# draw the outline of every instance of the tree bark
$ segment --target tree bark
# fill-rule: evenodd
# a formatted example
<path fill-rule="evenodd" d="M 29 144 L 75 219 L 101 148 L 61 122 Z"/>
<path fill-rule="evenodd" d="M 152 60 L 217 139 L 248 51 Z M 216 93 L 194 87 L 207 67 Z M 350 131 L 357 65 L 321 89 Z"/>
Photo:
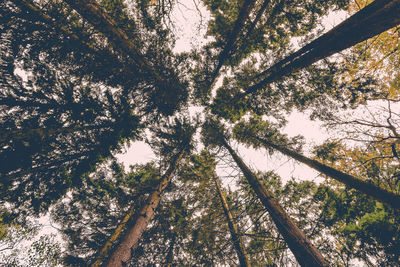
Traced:
<path fill-rule="evenodd" d="M 282 146 L 276 145 L 268 141 L 258 137 L 253 137 L 255 138 L 266 146 L 274 149 L 278 151 L 287 156 L 291 157 L 324 174 L 350 187 L 360 191 L 373 198 L 379 201 L 384 203 L 392 208 L 400 210 L 400 196 L 396 194 L 376 186 L 353 176 L 340 171 L 333 168 L 317 161 L 306 157 L 294 151 L 289 149 Z"/>
<path fill-rule="evenodd" d="M 142 234 L 151 220 L 158 205 L 161 199 L 162 194 L 167 186 L 170 182 L 177 167 L 185 152 L 185 149 L 182 149 L 172 162 L 168 169 L 161 179 L 159 183 L 149 196 L 138 212 L 132 217 L 132 226 L 127 231 L 116 248 L 112 253 L 106 262 L 106 266 L 111 267 L 120 267 L 125 262 L 129 260 L 131 256 L 131 249 L 136 246 Z M 112 244 L 120 234 L 123 227 L 118 227 L 113 235 L 103 248 L 92 266 L 100 266 L 100 265 L 108 252 Z M 129 212 L 121 223 L 126 224 L 125 219 L 129 220 L 131 216 Z"/>
<path fill-rule="evenodd" d="M 329 266 L 328 262 L 323 257 L 320 252 L 316 249 L 303 233 L 286 213 L 274 197 L 258 179 L 230 146 L 225 139 L 222 139 L 222 145 L 228 150 L 232 157 L 239 167 L 252 188 L 268 211 L 278 230 L 284 238 L 290 249 L 301 266 Z"/>
<path fill-rule="evenodd" d="M 259 90 L 268 84 L 272 83 L 297 70 L 308 66 L 317 61 L 354 45 L 385 31 L 400 24 L 400 0 L 375 0 L 375 1 L 326 33 L 294 53 L 285 58 L 257 76 L 264 77 L 262 81 L 248 88 L 243 96 Z"/>
<path fill-rule="evenodd" d="M 114 243 L 118 238 L 123 230 L 125 229 L 126 225 L 133 215 L 134 213 L 134 206 L 132 206 L 119 224 L 111 237 L 106 243 L 97 256 L 95 262 L 91 265 L 95 267 L 100 266 L 103 261 L 107 256 L 111 248 Z"/>
<path fill-rule="evenodd" d="M 214 175 L 213 177 L 217 190 L 221 203 L 225 215 L 228 223 L 228 225 L 233 243 L 239 260 L 240 266 L 245 267 L 251 266 L 251 264 L 244 245 L 240 237 L 238 229 L 236 224 L 235 223 L 227 201 L 220 185 L 218 178 Z"/>

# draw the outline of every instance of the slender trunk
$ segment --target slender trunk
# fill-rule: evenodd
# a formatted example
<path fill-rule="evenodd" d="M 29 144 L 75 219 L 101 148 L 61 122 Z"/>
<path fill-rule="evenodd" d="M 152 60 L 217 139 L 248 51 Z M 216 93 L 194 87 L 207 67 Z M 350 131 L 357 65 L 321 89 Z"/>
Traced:
<path fill-rule="evenodd" d="M 95 47 L 89 43 L 82 40 L 82 38 L 78 35 L 59 23 L 53 18 L 44 13 L 30 0 L 13 0 L 15 3 L 17 5 L 28 13 L 30 17 L 43 22 L 58 30 L 59 32 L 75 42 L 76 42 L 77 49 L 83 49 L 84 52 L 89 54 L 96 55 L 101 58 L 111 59 L 110 70 L 109 68 L 108 73 L 117 73 L 121 72 L 121 68 L 115 68 L 114 65 L 119 66 L 122 64 L 118 58 L 118 55 L 109 51 L 102 50 L 100 51 Z M 10 106 L 13 105 L 24 106 L 28 106 L 29 102 L 31 102 L 33 106 L 48 108 L 53 108 L 53 104 L 44 104 L 39 102 L 29 101 L 20 101 L 8 98 L 0 99 L 0 105 L 2 104 Z M 129 78 L 129 76 L 133 77 L 137 76 L 136 64 L 131 64 L 124 62 L 124 71 Z"/>
<path fill-rule="evenodd" d="M 292 252 L 301 266 L 330 266 L 327 262 L 316 248 L 312 244 L 303 233 L 286 213 L 274 197 L 258 179 L 225 140 L 222 139 L 223 146 L 228 150 L 232 157 L 239 167 L 252 188 L 268 211 L 278 230 L 281 233 Z"/>
<path fill-rule="evenodd" d="M 168 251 L 166 258 L 166 263 L 164 264 L 168 267 L 171 267 L 173 262 L 173 252 L 176 240 L 176 236 L 175 233 L 171 239 Z"/>
<path fill-rule="evenodd" d="M 172 162 L 170 166 L 156 187 L 151 193 L 140 209 L 134 216 L 128 214 L 124 219 L 122 223 L 126 224 L 125 219 L 129 220 L 131 216 L 132 216 L 132 226 L 127 231 L 116 248 L 112 253 L 108 259 L 106 266 L 111 267 L 122 266 L 122 264 L 130 259 L 131 255 L 131 249 L 136 246 L 142 234 L 151 220 L 160 201 L 162 193 L 170 182 L 177 167 L 180 160 L 181 160 L 186 149 L 182 149 L 180 152 Z M 102 249 L 92 266 L 100 266 L 107 254 L 112 244 L 118 237 L 123 227 L 123 226 L 117 228 L 115 232 L 111 238 Z"/>
<path fill-rule="evenodd" d="M 243 5 L 240 9 L 238 16 L 234 24 L 232 31 L 229 36 L 225 46 L 221 53 L 220 53 L 217 66 L 213 73 L 212 77 L 210 81 L 210 87 L 212 86 L 219 73 L 220 70 L 228 57 L 235 42 L 240 33 L 240 32 L 243 27 L 244 23 L 248 17 L 248 16 L 256 1 L 254 0 L 246 0 L 248 1 L 243 1 Z"/>
<path fill-rule="evenodd" d="M 126 33 L 122 29 L 118 28 L 117 23 L 108 15 L 104 9 L 93 0 L 65 0 L 65 1 L 100 32 L 106 36 L 113 45 L 117 49 L 121 48 L 125 53 L 131 56 L 137 66 L 138 71 L 144 71 L 150 73 L 154 77 L 160 82 L 164 80 L 159 73 L 154 70 L 151 65 L 140 52 L 136 45 L 131 41 Z"/>
<path fill-rule="evenodd" d="M 245 42 L 252 33 L 255 28 L 255 27 L 261 18 L 264 12 L 270 3 L 272 1 L 268 0 L 265 0 L 263 4 L 260 8 L 255 18 L 247 30 L 247 31 L 244 37 L 243 38 L 243 42 Z M 239 50 L 241 50 L 240 48 Z"/>
<path fill-rule="evenodd" d="M 400 24 L 400 0 L 376 0 L 366 7 L 341 23 L 328 32 L 279 62 L 257 76 L 264 76 L 263 80 L 247 89 L 243 96 L 259 90 L 266 85 L 276 81 L 289 74 L 299 69 L 306 67 L 319 60 L 327 57 L 333 54 L 350 47 Z"/>
<path fill-rule="evenodd" d="M 384 203 L 393 208 L 400 210 L 400 195 L 395 194 L 391 192 L 376 186 L 373 184 L 359 179 L 353 176 L 340 171 L 333 168 L 317 161 L 306 157 L 294 151 L 289 149 L 282 146 L 277 145 L 258 137 L 254 137 L 266 146 L 274 149 L 305 164 L 310 167 L 340 182 L 345 184 L 350 187 L 360 191 L 373 198 L 379 201 Z"/>
<path fill-rule="evenodd" d="M 251 266 L 251 264 L 244 245 L 241 239 L 239 234 L 238 229 L 235 223 L 232 215 L 227 201 L 220 185 L 218 178 L 214 175 L 213 177 L 221 203 L 228 223 L 228 225 L 233 243 L 237 253 L 238 259 L 239 257 L 240 266 Z"/>

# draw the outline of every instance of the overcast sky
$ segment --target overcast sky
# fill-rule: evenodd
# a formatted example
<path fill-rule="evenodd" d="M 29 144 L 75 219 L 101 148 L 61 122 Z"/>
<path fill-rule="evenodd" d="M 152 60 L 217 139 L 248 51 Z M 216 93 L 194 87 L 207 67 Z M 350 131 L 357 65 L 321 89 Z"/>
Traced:
<path fill-rule="evenodd" d="M 178 6 L 172 14 L 174 20 L 176 25 L 175 32 L 178 37 L 174 51 L 176 53 L 188 51 L 198 48 L 205 44 L 207 41 L 204 36 L 206 32 L 207 20 L 209 17 L 207 10 L 198 3 L 196 8 L 194 1 L 185 1 L 185 6 Z M 293 176 L 302 180 L 314 180 L 318 177 L 318 173 L 305 166 L 276 153 L 272 156 L 268 155 L 264 149 L 256 150 L 251 148 L 247 148 L 242 145 L 236 145 L 235 147 L 248 165 L 254 170 L 265 171 L 275 170 L 285 182 Z M 317 144 L 321 144 L 327 136 L 320 123 L 309 119 L 307 114 L 303 114 L 295 111 L 288 116 L 288 123 L 283 132 L 290 136 L 303 135 L 306 139 L 305 151 Z M 142 164 L 157 159 L 149 146 L 144 141 L 139 141 L 131 144 L 130 148 L 125 153 L 117 155 L 118 160 L 123 163 L 127 169 L 132 164 Z M 346 18 L 347 12 L 332 12 L 324 20 L 324 26 L 326 31 L 337 25 Z M 230 173 L 230 170 L 219 169 L 219 175 L 224 175 L 224 172 Z M 214 89 L 218 88 L 219 82 L 217 82 Z M 194 108 L 192 112 L 201 110 Z M 320 177 L 317 181 L 323 181 Z"/>

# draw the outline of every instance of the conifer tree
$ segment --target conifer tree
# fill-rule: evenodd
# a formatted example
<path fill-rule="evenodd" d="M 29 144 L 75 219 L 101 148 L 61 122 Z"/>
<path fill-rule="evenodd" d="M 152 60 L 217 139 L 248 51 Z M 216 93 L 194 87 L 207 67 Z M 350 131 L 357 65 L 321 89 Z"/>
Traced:
<path fill-rule="evenodd" d="M 360 191 L 373 198 L 384 203 L 389 206 L 396 209 L 400 209 L 400 196 L 383 188 L 381 188 L 369 182 L 348 174 L 312 159 L 306 157 L 292 149 L 288 148 L 287 142 L 289 142 L 285 136 L 281 134 L 267 122 L 258 119 L 252 119 L 247 123 L 242 121 L 242 122 L 236 125 L 235 132 L 237 138 L 242 141 L 248 144 L 251 144 L 257 147 L 261 145 L 267 148 L 279 151 L 285 155 L 295 159 L 320 172 L 350 187 Z"/>
<path fill-rule="evenodd" d="M 275 198 L 258 179 L 254 173 L 250 170 L 228 143 L 224 134 L 222 126 L 215 122 L 209 121 L 203 127 L 203 131 L 206 142 L 211 145 L 219 145 L 226 148 L 248 181 L 253 190 L 255 191 L 258 197 L 268 211 L 272 219 L 276 225 L 279 231 L 283 236 L 286 242 L 299 263 L 303 266 L 328 266 L 328 262 L 323 257 L 319 251 L 315 248 L 305 235 L 296 225 L 293 221 L 282 208 Z"/>

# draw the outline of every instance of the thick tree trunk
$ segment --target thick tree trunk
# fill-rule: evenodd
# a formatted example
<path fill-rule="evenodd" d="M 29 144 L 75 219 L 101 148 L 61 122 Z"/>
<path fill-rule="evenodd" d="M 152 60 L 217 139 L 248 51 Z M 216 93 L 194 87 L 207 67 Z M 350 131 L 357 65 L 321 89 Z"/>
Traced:
<path fill-rule="evenodd" d="M 327 262 L 316 248 L 312 244 L 303 233 L 286 213 L 274 197 L 258 179 L 224 139 L 222 141 L 223 146 L 228 150 L 232 157 L 239 167 L 252 188 L 268 211 L 278 230 L 281 233 L 292 252 L 301 266 L 330 266 Z"/>
<path fill-rule="evenodd" d="M 232 240 L 238 256 L 240 264 L 241 267 L 251 266 L 251 264 L 244 245 L 240 237 L 238 229 L 236 224 L 235 223 L 232 215 L 227 201 L 220 185 L 218 178 L 214 175 L 213 177 L 221 203 L 222 206 L 227 220 Z"/>
<path fill-rule="evenodd" d="M 400 196 L 391 192 L 376 186 L 373 184 L 359 179 L 353 176 L 340 171 L 333 168 L 317 161 L 306 157 L 294 151 L 289 149 L 282 146 L 276 145 L 261 138 L 255 136 L 255 138 L 266 146 L 274 149 L 305 164 L 310 167 L 340 182 L 345 184 L 350 187 L 360 191 L 373 198 L 379 201 L 384 203 L 393 208 L 400 210 Z"/>
<path fill-rule="evenodd" d="M 114 243 L 118 238 L 122 232 L 126 227 L 126 225 L 133 215 L 134 213 L 134 206 L 132 206 L 122 220 L 116 229 L 111 237 L 106 243 L 97 256 L 95 262 L 91 265 L 94 267 L 100 266 L 104 260 L 107 256 L 111 248 Z"/>
<path fill-rule="evenodd" d="M 317 61 L 354 45 L 385 31 L 400 24 L 400 0 L 376 0 L 369 5 L 323 35 L 271 67 L 257 76 L 264 77 L 262 81 L 248 88 L 244 94 L 246 95 L 259 90 L 266 85 L 276 81 L 289 74 L 297 70 L 308 66 Z"/>
<path fill-rule="evenodd" d="M 110 256 L 106 264 L 109 267 L 120 267 L 125 262 L 129 260 L 131 256 L 131 249 L 135 247 L 145 229 L 152 218 L 161 198 L 161 196 L 167 186 L 170 182 L 177 167 L 180 160 L 181 160 L 186 149 L 183 149 L 175 158 L 155 189 L 149 196 L 139 211 L 132 217 L 132 227 L 128 229 L 126 233 L 119 244 Z M 123 227 L 119 227 L 114 234 L 101 251 L 98 258 L 92 266 L 99 266 L 106 255 L 111 245 L 118 237 Z M 128 214 L 121 223 L 126 223 L 125 218 L 129 220 L 132 215 Z"/>

